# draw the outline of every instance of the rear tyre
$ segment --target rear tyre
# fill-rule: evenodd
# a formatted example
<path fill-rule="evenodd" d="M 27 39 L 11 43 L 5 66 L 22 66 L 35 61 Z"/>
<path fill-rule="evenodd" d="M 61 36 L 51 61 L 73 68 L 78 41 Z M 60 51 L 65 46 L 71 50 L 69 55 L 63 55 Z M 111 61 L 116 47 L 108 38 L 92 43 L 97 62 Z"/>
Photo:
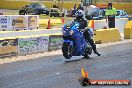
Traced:
<path fill-rule="evenodd" d="M 35 14 L 34 12 L 35 15 L 40 15 L 39 11 L 35 10 Z"/>
<path fill-rule="evenodd" d="M 91 55 L 92 53 L 92 48 L 90 44 L 88 44 L 87 47 L 87 51 L 88 55 Z"/>
<path fill-rule="evenodd" d="M 49 12 L 46 12 L 46 15 L 49 15 Z"/>
<path fill-rule="evenodd" d="M 24 10 L 20 10 L 19 13 L 19 15 L 27 15 L 27 12 Z"/>
<path fill-rule="evenodd" d="M 87 46 L 84 56 L 84 58 L 89 59 L 90 57 L 88 56 L 92 54 L 92 48 L 88 43 Z"/>
<path fill-rule="evenodd" d="M 73 46 L 70 45 L 70 43 L 63 43 L 62 49 L 63 55 L 66 59 L 70 59 L 72 56 L 73 50 Z"/>

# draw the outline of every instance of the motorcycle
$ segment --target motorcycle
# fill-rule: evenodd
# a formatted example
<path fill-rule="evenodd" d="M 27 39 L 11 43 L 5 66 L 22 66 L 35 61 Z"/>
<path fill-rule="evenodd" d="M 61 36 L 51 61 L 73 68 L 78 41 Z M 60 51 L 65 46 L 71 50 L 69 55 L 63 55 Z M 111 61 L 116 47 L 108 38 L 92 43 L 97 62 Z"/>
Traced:
<path fill-rule="evenodd" d="M 62 47 L 63 56 L 67 59 L 69 59 L 73 56 L 80 56 L 89 57 L 89 54 L 90 56 L 92 52 L 92 48 L 89 43 L 88 44 L 84 37 L 83 32 L 83 31 L 79 29 L 79 23 L 77 22 L 70 22 L 72 23 L 68 22 L 70 23 L 64 25 L 62 29 L 63 46 Z"/>

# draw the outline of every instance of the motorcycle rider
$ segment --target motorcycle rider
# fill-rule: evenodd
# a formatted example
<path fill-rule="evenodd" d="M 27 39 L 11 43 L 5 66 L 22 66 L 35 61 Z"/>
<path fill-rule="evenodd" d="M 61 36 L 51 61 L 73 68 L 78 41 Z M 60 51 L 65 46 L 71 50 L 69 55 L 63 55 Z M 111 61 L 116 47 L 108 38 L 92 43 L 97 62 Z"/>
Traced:
<path fill-rule="evenodd" d="M 84 18 L 84 14 L 82 10 L 78 10 L 75 14 L 76 17 L 75 17 L 74 21 L 79 23 L 80 24 L 79 29 L 84 31 L 84 38 L 85 38 L 88 43 L 89 41 L 90 46 L 91 45 L 94 52 L 96 54 L 99 56 L 101 55 L 100 52 L 99 54 L 96 48 L 96 46 L 92 38 L 91 37 L 90 33 L 87 31 L 90 29 L 86 28 L 88 29 L 84 29 L 87 27 L 87 21 L 85 17 Z"/>

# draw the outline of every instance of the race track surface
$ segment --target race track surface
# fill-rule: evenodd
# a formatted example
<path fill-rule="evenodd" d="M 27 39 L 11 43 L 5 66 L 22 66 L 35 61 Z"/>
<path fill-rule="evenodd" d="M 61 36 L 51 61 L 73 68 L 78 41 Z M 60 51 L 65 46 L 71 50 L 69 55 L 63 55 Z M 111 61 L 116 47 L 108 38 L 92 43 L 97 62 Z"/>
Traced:
<path fill-rule="evenodd" d="M 65 58 L 61 55 L 44 57 L 37 58 L 32 60 L 15 62 L 11 63 L 3 64 L 0 65 L 0 88 L 83 88 L 80 84 L 79 85 L 78 79 L 81 75 L 81 69 L 83 66 L 87 72 L 88 70 L 90 79 L 128 79 L 132 81 L 132 43 L 125 43 L 127 44 L 122 44 L 104 47 L 105 48 L 100 48 L 98 49 L 102 54 L 103 55 L 99 57 L 93 54 L 92 56 L 91 54 L 91 59 L 82 59 L 78 61 L 69 62 L 65 62 L 64 59 Z M 83 87 L 86 88 L 132 88 L 132 84 L 131 86 L 91 86 Z"/>

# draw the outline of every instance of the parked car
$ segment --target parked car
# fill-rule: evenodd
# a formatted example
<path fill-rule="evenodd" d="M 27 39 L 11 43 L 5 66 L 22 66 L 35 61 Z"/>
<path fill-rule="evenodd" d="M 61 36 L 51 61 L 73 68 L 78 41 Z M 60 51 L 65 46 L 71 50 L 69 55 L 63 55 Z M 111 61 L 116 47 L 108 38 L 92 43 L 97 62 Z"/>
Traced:
<path fill-rule="evenodd" d="M 50 17 L 54 16 L 55 17 L 64 17 L 64 11 L 59 10 L 61 9 L 55 8 L 51 8 L 50 13 Z"/>
<path fill-rule="evenodd" d="M 128 18 L 128 13 L 127 15 L 126 11 L 122 10 L 117 10 L 116 13 L 117 13 L 116 16 L 117 20 L 119 18 Z M 106 10 L 102 10 L 102 17 L 105 18 L 106 18 L 105 14 Z"/>
<path fill-rule="evenodd" d="M 128 18 L 128 13 L 127 15 L 126 11 L 122 10 L 118 10 L 116 11 L 117 13 L 116 18 Z"/>
<path fill-rule="evenodd" d="M 103 14 L 101 10 L 99 10 L 99 11 L 93 14 L 93 19 L 95 20 L 99 20 L 103 19 Z"/>
<path fill-rule="evenodd" d="M 85 7 L 84 6 L 85 14 L 86 19 L 91 20 L 92 19 L 96 20 L 100 20 L 103 19 L 102 16 L 102 11 L 100 10 L 101 9 L 93 5 L 89 5 L 91 6 Z"/>
<path fill-rule="evenodd" d="M 49 11 L 46 7 L 45 5 L 37 3 L 32 3 L 29 5 L 27 5 L 23 7 L 22 8 L 19 12 L 19 15 L 24 15 L 29 14 L 33 13 L 31 14 L 37 15 L 44 14 L 49 15 Z"/>
<path fill-rule="evenodd" d="M 86 19 L 89 20 L 93 20 L 91 19 L 95 20 L 99 20 L 103 19 L 102 12 L 100 11 L 98 11 L 91 14 L 87 15 L 86 14 Z"/>

